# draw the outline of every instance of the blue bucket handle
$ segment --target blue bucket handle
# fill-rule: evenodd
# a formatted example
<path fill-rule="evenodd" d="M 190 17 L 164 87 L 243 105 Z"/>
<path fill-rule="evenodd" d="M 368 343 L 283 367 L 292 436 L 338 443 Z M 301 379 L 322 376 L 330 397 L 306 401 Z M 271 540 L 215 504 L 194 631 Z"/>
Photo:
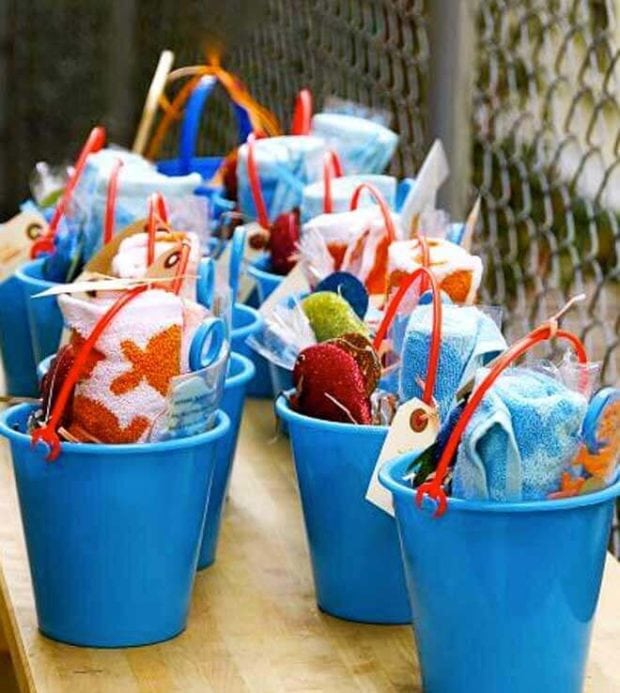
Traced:
<path fill-rule="evenodd" d="M 198 268 L 197 295 L 197 302 L 209 309 L 212 309 L 215 290 L 215 263 L 212 257 L 203 257 L 200 261 Z"/>
<path fill-rule="evenodd" d="M 182 123 L 179 142 L 179 153 L 180 169 L 182 174 L 187 174 L 191 172 L 191 163 L 195 156 L 196 148 L 202 115 L 209 96 L 217 83 L 217 78 L 205 74 L 200 80 L 192 92 L 187 102 Z M 244 142 L 252 129 L 249 114 L 245 109 L 233 102 L 237 123 L 238 142 Z"/>
<path fill-rule="evenodd" d="M 194 335 L 190 346 L 189 357 L 189 364 L 191 371 L 196 371 L 204 369 L 213 364 L 221 355 L 225 341 L 225 326 L 223 321 L 219 318 L 209 317 L 199 326 Z"/>
<path fill-rule="evenodd" d="M 247 234 L 244 226 L 237 226 L 234 231 L 230 242 L 231 244 L 229 267 L 229 284 L 231 291 L 233 304 L 236 302 L 238 293 L 239 283 L 243 262 L 246 237 Z"/>

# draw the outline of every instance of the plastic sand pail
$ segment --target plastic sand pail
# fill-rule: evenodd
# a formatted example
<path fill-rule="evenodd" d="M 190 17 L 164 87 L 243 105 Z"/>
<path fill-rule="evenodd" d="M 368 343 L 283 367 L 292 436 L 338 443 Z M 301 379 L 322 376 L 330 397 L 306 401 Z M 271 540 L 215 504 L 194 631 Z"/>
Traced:
<path fill-rule="evenodd" d="M 212 485 L 207 507 L 207 511 L 198 563 L 198 570 L 210 566 L 215 560 L 224 502 L 229 484 L 236 448 L 247 384 L 253 376 L 255 371 L 253 363 L 242 355 L 232 353 L 230 357 L 229 368 L 225 382 L 221 407 L 230 420 L 230 427 L 224 438 L 219 442 L 216 452 L 216 459 Z"/>
<path fill-rule="evenodd" d="M 172 638 L 185 628 L 217 446 L 229 429 L 228 417 L 219 411 L 215 428 L 197 436 L 158 443 L 126 445 L 62 444 L 60 458 L 48 463 L 41 447 L 33 448 L 25 427 L 33 406 L 21 405 L 4 411 L 0 419 L 0 435 L 9 438 L 34 590 L 39 627 L 44 634 L 56 640 L 82 646 L 113 647 L 144 645 Z"/>
<path fill-rule="evenodd" d="M 263 319 L 256 309 L 240 303 L 235 303 L 232 318 L 232 332 L 231 347 L 233 351 L 242 355 L 251 360 L 255 367 L 255 375 L 249 382 L 247 386 L 247 393 L 249 397 L 264 398 L 272 398 L 272 392 L 271 379 L 267 362 L 264 358 L 256 353 L 246 342 L 249 336 L 258 332 L 263 328 Z"/>
<path fill-rule="evenodd" d="M 615 500 L 620 494 L 620 481 L 599 492 L 561 500 L 509 503 L 448 498 L 447 513 L 438 519 L 415 506 L 414 491 L 401 479 L 412 457 L 408 456 L 385 463 L 380 473 L 381 484 L 392 491 L 424 685 L 426 692 L 529 693 L 536 691 L 558 691 L 576 693 L 582 691 L 591 630 L 599 593 Z"/>
<path fill-rule="evenodd" d="M 264 255 L 247 266 L 247 272 L 256 282 L 260 303 L 262 304 L 271 293 L 281 284 L 285 277 L 271 272 L 270 269 L 270 260 L 268 255 Z"/>
<path fill-rule="evenodd" d="M 35 369 L 36 365 L 32 349 L 32 344 L 25 297 L 19 280 L 13 275 L 0 283 L 0 353 L 2 358 L 5 381 L 5 391 L 14 396 L 36 396 L 38 392 L 37 381 Z"/>
<path fill-rule="evenodd" d="M 56 296 L 41 298 L 31 298 L 35 295 L 52 287 L 56 284 L 47 280 L 43 276 L 44 259 L 37 259 L 25 264 L 17 270 L 15 275 L 22 287 L 30 328 L 33 354 L 36 364 L 57 351 L 62 334 L 63 320 Z"/>
<path fill-rule="evenodd" d="M 324 612 L 348 620 L 372 623 L 395 624 L 409 623 L 411 619 L 394 519 L 365 500 L 366 490 L 387 432 L 387 427 L 346 424 L 311 418 L 293 411 L 283 395 L 276 400 L 277 414 L 287 422 L 301 498 L 312 565 L 318 605 Z"/>

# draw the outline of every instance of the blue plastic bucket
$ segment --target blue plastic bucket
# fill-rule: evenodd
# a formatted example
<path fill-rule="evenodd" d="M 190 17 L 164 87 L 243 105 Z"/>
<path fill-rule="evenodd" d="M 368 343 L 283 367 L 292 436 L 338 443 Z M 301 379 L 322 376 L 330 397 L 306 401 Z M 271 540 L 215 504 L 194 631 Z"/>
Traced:
<path fill-rule="evenodd" d="M 38 259 L 27 263 L 18 269 L 15 275 L 22 288 L 30 327 L 33 354 L 36 364 L 57 351 L 62 334 L 63 320 L 56 296 L 32 299 L 32 296 L 54 286 L 54 282 L 47 281 L 43 276 L 43 269 L 44 259 Z"/>
<path fill-rule="evenodd" d="M 530 693 L 534 691 L 558 691 L 576 693 L 582 691 L 591 630 L 599 594 L 615 499 L 620 493 L 620 481 L 604 491 L 562 500 L 513 503 L 473 502 L 450 498 L 445 516 L 435 519 L 415 506 L 413 491 L 401 480 L 411 456 L 406 456 L 386 463 L 380 473 L 381 484 L 392 491 L 425 691 L 447 693 L 474 691 L 478 693 Z"/>
<path fill-rule="evenodd" d="M 197 569 L 202 569 L 211 565 L 215 560 L 224 502 L 229 484 L 236 448 L 247 384 L 254 375 L 254 366 L 250 360 L 240 354 L 232 353 L 230 359 L 221 407 L 230 420 L 230 428 L 217 447 L 212 486 L 207 506 L 207 511 Z"/>
<path fill-rule="evenodd" d="M 19 280 L 13 275 L 0 283 L 0 349 L 0 353 L 2 358 L 6 392 L 16 396 L 36 396 L 38 392 L 37 380 L 35 371 L 36 365 L 33 352 L 25 297 Z"/>
<path fill-rule="evenodd" d="M 270 257 L 265 254 L 247 266 L 247 273 L 256 281 L 260 303 L 262 304 L 275 289 L 281 284 L 285 277 L 271 272 Z"/>
<path fill-rule="evenodd" d="M 240 303 L 235 303 L 232 318 L 232 331 L 231 346 L 233 351 L 242 355 L 251 360 L 255 367 L 255 375 L 247 385 L 247 393 L 249 397 L 264 398 L 272 398 L 272 385 L 267 361 L 253 350 L 246 342 L 249 336 L 258 332 L 263 328 L 263 319 L 256 309 Z"/>
<path fill-rule="evenodd" d="M 0 435 L 9 438 L 34 590 L 39 627 L 44 634 L 56 640 L 82 646 L 113 647 L 144 645 L 172 638 L 185 628 L 217 446 L 229 429 L 229 418 L 220 411 L 215 429 L 200 435 L 161 443 L 133 445 L 62 444 L 62 454 L 54 463 L 46 462 L 40 447 L 31 448 L 30 436 L 23 432 L 33 406 L 21 405 L 3 412 L 0 418 Z"/>
<path fill-rule="evenodd" d="M 387 432 L 387 427 L 346 424 L 319 420 L 294 412 L 289 406 L 285 397 L 281 395 L 276 402 L 277 414 L 287 422 L 300 492 L 311 559 L 318 605 L 325 612 L 344 619 L 369 623 L 396 624 L 409 623 L 411 619 L 395 523 L 391 517 L 365 500 L 366 491 Z"/>

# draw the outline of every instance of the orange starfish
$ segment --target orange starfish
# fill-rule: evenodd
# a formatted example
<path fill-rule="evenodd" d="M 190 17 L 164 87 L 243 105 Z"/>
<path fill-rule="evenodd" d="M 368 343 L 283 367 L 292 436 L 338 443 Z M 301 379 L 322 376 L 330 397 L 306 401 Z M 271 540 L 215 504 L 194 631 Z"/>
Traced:
<path fill-rule="evenodd" d="M 114 444 L 131 443 L 137 442 L 148 429 L 150 425 L 149 419 L 144 416 L 135 416 L 126 428 L 121 428 L 118 418 L 102 403 L 84 396 L 79 395 L 75 397 L 73 404 L 73 418 L 68 429 L 69 433 L 79 440 L 84 440 L 88 441 L 94 438 L 102 443 L 110 443 Z"/>
<path fill-rule="evenodd" d="M 551 499 L 568 498 L 578 495 L 581 488 L 585 482 L 585 479 L 581 477 L 575 477 L 568 472 L 564 472 L 562 476 L 560 490 L 556 492 L 549 494 L 547 498 Z"/>
<path fill-rule="evenodd" d="M 180 374 L 180 358 L 182 331 L 180 326 L 173 325 L 150 338 L 145 349 L 140 348 L 131 340 L 124 340 L 121 344 L 121 348 L 125 357 L 133 366 L 130 370 L 114 379 L 110 386 L 111 392 L 116 395 L 124 394 L 138 387 L 143 379 L 163 396 L 166 395 L 171 378 Z"/>

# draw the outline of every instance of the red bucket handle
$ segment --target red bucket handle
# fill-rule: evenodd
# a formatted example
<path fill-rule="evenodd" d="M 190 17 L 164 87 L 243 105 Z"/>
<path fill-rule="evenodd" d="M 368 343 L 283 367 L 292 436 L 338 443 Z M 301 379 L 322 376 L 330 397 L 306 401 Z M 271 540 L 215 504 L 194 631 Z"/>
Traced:
<path fill-rule="evenodd" d="M 361 194 L 364 190 L 368 191 L 377 203 L 383 216 L 386 228 L 388 239 L 391 244 L 396 238 L 396 231 L 389 207 L 385 199 L 378 189 L 370 183 L 362 182 L 354 191 L 351 199 L 350 210 L 353 211 L 357 209 L 360 200 Z"/>
<path fill-rule="evenodd" d="M 334 151 L 330 150 L 325 153 L 323 161 L 324 204 L 324 213 L 332 213 L 333 207 L 332 187 L 331 183 L 333 177 L 341 177 L 343 174 L 342 165 L 338 154 Z"/>
<path fill-rule="evenodd" d="M 379 349 L 396 314 L 398 308 L 404 296 L 413 283 L 422 276 L 426 277 L 430 285 L 433 296 L 433 317 L 431 341 L 427 371 L 422 399 L 428 406 L 433 404 L 433 394 L 436 380 L 439 361 L 442 329 L 442 305 L 439 287 L 436 279 L 432 272 L 426 267 L 420 267 L 404 279 L 400 284 L 397 292 L 391 300 L 387 307 L 383 318 L 373 341 L 373 346 L 375 350 Z"/>
<path fill-rule="evenodd" d="M 256 210 L 259 224 L 265 229 L 269 228 L 269 221 L 265 201 L 262 192 L 255 155 L 255 148 L 256 134 L 251 132 L 247 139 L 248 154 L 247 159 L 248 177 L 251 193 Z"/>
<path fill-rule="evenodd" d="M 433 517 L 441 517 L 447 509 L 447 499 L 443 486 L 443 482 L 462 435 L 475 410 L 487 392 L 502 372 L 510 365 L 538 343 L 552 339 L 556 337 L 568 341 L 574 349 L 580 364 L 588 363 L 588 358 L 584 346 L 579 338 L 572 333 L 557 329 L 557 318 L 552 318 L 512 345 L 509 349 L 496 359 L 487 375 L 471 395 L 464 408 L 442 451 L 434 478 L 430 481 L 426 481 L 418 487 L 415 498 L 416 504 L 421 507 L 425 495 L 431 498 L 438 504 Z M 585 391 L 587 383 L 582 381 L 579 388 Z"/>
<path fill-rule="evenodd" d="M 147 267 L 153 264 L 155 257 L 155 243 L 156 233 L 159 223 L 168 224 L 168 214 L 164 198 L 160 193 L 154 193 L 149 197 L 148 210 L 147 233 L 148 233 L 147 248 Z"/>
<path fill-rule="evenodd" d="M 103 244 L 105 245 L 111 241 L 113 236 L 114 230 L 115 213 L 118 190 L 118 186 L 120 171 L 124 164 L 123 159 L 117 158 L 112 169 L 107 187 L 107 191 L 104 223 Z"/>
<path fill-rule="evenodd" d="M 298 93 L 295 102 L 291 130 L 291 135 L 308 135 L 310 131 L 312 114 L 313 109 L 312 94 L 309 89 L 305 88 Z"/>
<path fill-rule="evenodd" d="M 65 213 L 72 194 L 83 173 L 88 156 L 102 149 L 106 140 L 106 130 L 100 126 L 96 126 L 91 131 L 79 155 L 72 174 L 67 183 L 61 197 L 56 206 L 46 234 L 42 236 L 33 243 L 30 252 L 31 258 L 37 258 L 40 254 L 52 252 L 54 248 L 54 240 L 60 220 Z"/>

